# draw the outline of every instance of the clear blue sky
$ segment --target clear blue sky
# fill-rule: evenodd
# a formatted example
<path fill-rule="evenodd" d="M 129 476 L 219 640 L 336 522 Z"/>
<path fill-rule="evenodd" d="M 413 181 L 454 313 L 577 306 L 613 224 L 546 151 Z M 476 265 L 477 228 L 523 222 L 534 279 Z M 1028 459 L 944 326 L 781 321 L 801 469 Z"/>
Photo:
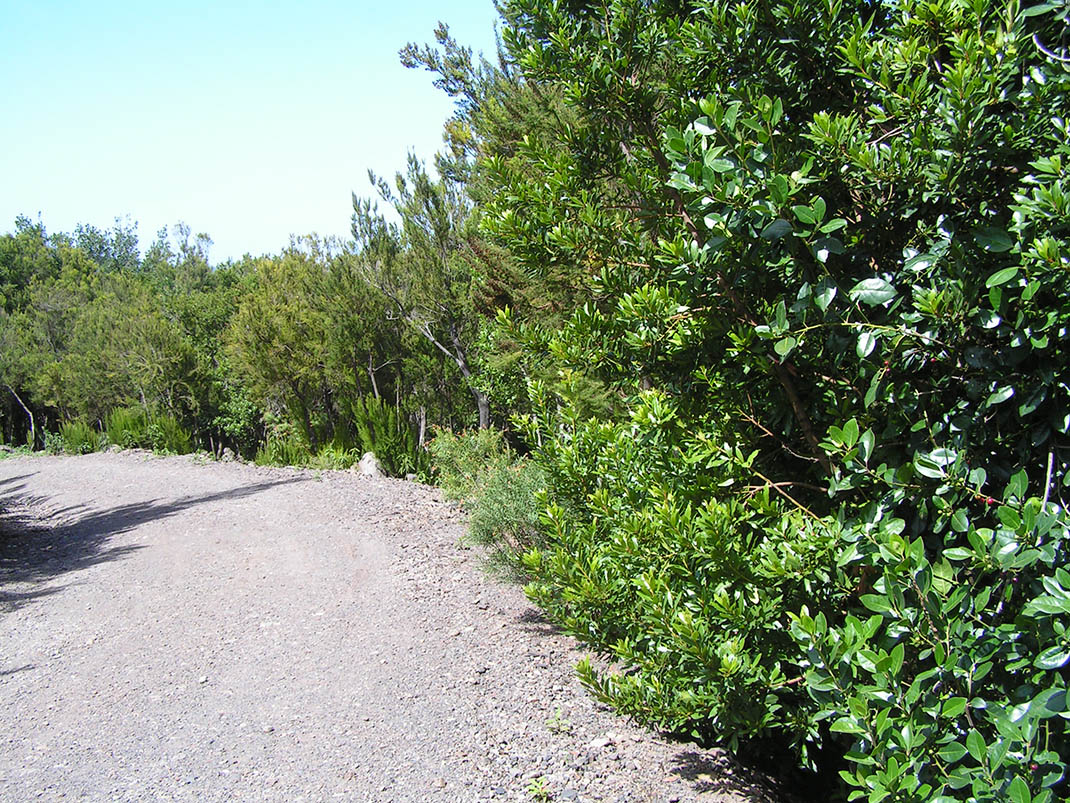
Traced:
<path fill-rule="evenodd" d="M 181 220 L 214 238 L 211 261 L 281 250 L 292 233 L 348 236 L 352 193 L 371 195 L 367 169 L 387 176 L 403 168 L 408 149 L 428 160 L 441 146 L 441 127 L 453 108 L 450 99 L 432 86 L 432 74 L 401 67 L 396 51 L 408 41 L 431 42 L 438 19 L 447 22 L 458 41 L 493 55 L 495 13 L 491 0 L 461 2 L 338 0 L 291 2 L 119 1 L 0 0 L 0 84 L 4 122 L 0 126 L 0 232 L 13 230 L 16 215 L 39 216 L 49 231 L 70 231 L 81 221 L 107 229 L 118 215 L 137 222 L 142 250 L 150 244 L 159 228 Z"/>

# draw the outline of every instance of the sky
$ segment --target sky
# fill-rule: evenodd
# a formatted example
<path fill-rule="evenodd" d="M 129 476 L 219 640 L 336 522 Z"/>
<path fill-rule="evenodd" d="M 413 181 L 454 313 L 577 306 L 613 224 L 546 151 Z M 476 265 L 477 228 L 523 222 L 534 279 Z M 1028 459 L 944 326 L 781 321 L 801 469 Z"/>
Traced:
<path fill-rule="evenodd" d="M 211 262 L 281 251 L 293 233 L 350 236 L 351 194 L 374 195 L 366 171 L 389 176 L 404 168 L 408 150 L 429 161 L 442 146 L 442 125 L 452 112 L 452 100 L 432 86 L 433 74 L 401 67 L 396 52 L 407 42 L 432 42 L 437 21 L 447 22 L 457 41 L 490 55 L 494 53 L 496 15 L 491 0 L 375 0 L 309 0 L 276 3 L 131 0 L 0 0 L 0 232 L 12 231 L 18 214 L 42 221 L 49 232 L 72 231 L 78 222 L 109 229 L 117 216 L 137 223 L 141 249 L 147 248 L 161 227 L 182 221 L 213 238 Z"/>

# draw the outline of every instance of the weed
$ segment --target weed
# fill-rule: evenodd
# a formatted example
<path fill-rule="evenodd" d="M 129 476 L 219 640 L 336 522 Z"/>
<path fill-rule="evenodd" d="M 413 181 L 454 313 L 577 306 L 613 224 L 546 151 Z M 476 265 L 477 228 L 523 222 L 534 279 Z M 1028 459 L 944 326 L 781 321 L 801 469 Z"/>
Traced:
<path fill-rule="evenodd" d="M 542 803 L 546 803 L 552 799 L 552 794 L 545 777 L 541 776 L 531 780 L 527 787 L 527 792 L 531 799 Z"/>
<path fill-rule="evenodd" d="M 563 717 L 563 713 L 561 708 L 557 707 L 555 713 L 547 719 L 545 724 L 550 732 L 556 734 L 561 735 L 570 734 L 572 730 L 572 726 L 571 722 Z"/>

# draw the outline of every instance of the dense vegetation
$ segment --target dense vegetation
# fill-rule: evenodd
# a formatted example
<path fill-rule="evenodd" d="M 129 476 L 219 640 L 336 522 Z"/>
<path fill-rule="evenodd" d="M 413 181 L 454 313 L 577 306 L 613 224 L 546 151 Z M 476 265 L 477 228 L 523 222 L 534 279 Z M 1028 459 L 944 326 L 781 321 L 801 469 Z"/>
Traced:
<path fill-rule="evenodd" d="M 762 3 L 655 0 L 504 0 L 498 62 L 477 59 L 440 27 L 436 45 L 403 48 L 403 63 L 426 68 L 457 102 L 433 175 L 415 160 L 395 182 L 376 180 L 393 224 L 369 200 L 355 199 L 352 243 L 297 240 L 285 254 L 208 267 L 204 238 L 159 238 L 141 259 L 127 227 L 54 236 L 24 219 L 0 243 L 0 367 L 7 390 L 2 425 L 9 441 L 74 423 L 108 433 L 112 411 L 134 405 L 187 426 L 195 444 L 290 460 L 345 454 L 380 440 L 395 472 L 425 469 L 427 427 L 444 428 L 431 450 L 445 484 L 472 504 L 476 535 L 530 581 L 526 591 L 558 623 L 622 669 L 578 668 L 588 688 L 622 712 L 659 728 L 765 756 L 784 756 L 817 773 L 820 795 L 872 801 L 1049 800 L 1066 794 L 1068 691 L 1070 387 L 1066 379 L 1070 310 L 1070 6 L 977 0 L 768 0 Z M 506 437 L 451 433 L 494 424 Z"/>

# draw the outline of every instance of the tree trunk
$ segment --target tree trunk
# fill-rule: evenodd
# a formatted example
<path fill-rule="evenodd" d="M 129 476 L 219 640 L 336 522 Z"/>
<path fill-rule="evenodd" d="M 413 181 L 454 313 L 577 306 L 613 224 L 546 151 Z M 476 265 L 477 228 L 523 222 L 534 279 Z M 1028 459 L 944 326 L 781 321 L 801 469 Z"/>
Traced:
<path fill-rule="evenodd" d="M 378 401 L 381 398 L 375 376 L 375 372 L 373 365 L 372 353 L 369 350 L 368 357 L 368 366 L 367 370 L 374 396 Z"/>
<path fill-rule="evenodd" d="M 487 395 L 473 386 L 471 390 L 476 401 L 479 418 L 479 426 L 480 430 L 489 428 L 491 423 L 489 399 Z"/>
<path fill-rule="evenodd" d="M 489 429 L 491 420 L 489 398 L 475 386 L 473 373 L 468 364 L 465 351 L 455 324 L 450 324 L 450 334 L 452 350 L 441 343 L 433 334 L 429 325 L 425 322 L 419 326 L 419 330 L 429 341 L 433 345 L 447 356 L 454 360 L 466 382 L 476 402 L 478 412 L 480 429 Z"/>
<path fill-rule="evenodd" d="M 29 419 L 30 431 L 30 447 L 35 449 L 36 443 L 36 434 L 34 417 L 31 411 L 22 400 L 11 385 L 7 384 L 8 388 L 18 403 L 26 413 Z"/>

